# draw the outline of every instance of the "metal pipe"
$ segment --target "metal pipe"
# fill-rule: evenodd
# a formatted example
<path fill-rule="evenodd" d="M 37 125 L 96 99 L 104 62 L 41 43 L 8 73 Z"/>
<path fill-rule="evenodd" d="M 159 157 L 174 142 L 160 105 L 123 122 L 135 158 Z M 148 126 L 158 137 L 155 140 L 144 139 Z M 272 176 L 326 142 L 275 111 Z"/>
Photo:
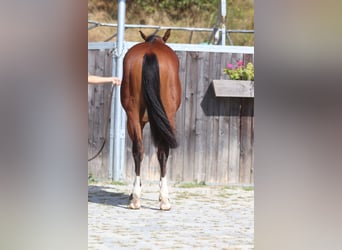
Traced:
<path fill-rule="evenodd" d="M 148 25 L 134 24 L 125 24 L 125 28 L 127 29 L 132 28 L 141 28 L 152 29 L 165 30 L 169 29 L 173 30 L 186 31 L 205 32 L 213 32 L 214 28 L 201 28 L 187 27 L 167 26 Z M 96 27 L 102 26 L 111 27 L 118 27 L 118 24 L 112 23 L 103 23 L 95 21 L 89 20 L 88 19 L 88 23 L 95 24 L 96 24 Z M 237 29 L 235 30 L 229 29 L 225 31 L 231 33 L 254 33 L 254 30 L 247 30 Z M 94 26 L 90 26 L 88 27 L 92 27 Z"/>
<path fill-rule="evenodd" d="M 122 158 L 124 157 L 124 149 L 120 146 L 124 145 L 121 141 L 124 141 L 124 127 L 122 127 L 123 122 L 121 121 L 124 117 L 123 111 L 120 100 L 120 86 L 115 86 L 115 93 L 113 101 L 112 99 L 114 115 L 114 119 L 111 119 L 111 128 L 113 128 L 113 143 L 111 143 L 113 148 L 110 155 L 110 168 L 112 168 L 112 180 L 121 180 L 124 178 L 123 173 L 123 164 L 119 164 L 123 162 Z M 122 78 L 123 71 L 122 67 L 123 61 L 124 40 L 125 20 L 126 0 L 118 0 L 118 28 L 117 41 L 116 48 L 113 53 L 115 57 L 115 68 L 116 66 L 115 75 L 117 77 Z"/>
<path fill-rule="evenodd" d="M 226 45 L 226 30 L 224 22 L 222 25 L 221 39 L 222 37 L 221 41 L 221 45 L 224 46 Z"/>
<path fill-rule="evenodd" d="M 222 25 L 221 39 L 221 43 L 224 47 L 226 44 L 226 28 L 225 24 L 226 18 L 226 0 L 221 0 L 221 9 Z"/>

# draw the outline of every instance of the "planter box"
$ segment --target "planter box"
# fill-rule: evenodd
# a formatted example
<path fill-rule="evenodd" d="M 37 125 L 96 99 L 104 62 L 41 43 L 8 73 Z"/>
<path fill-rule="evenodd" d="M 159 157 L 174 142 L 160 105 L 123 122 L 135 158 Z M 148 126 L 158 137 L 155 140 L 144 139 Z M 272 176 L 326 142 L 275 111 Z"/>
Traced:
<path fill-rule="evenodd" d="M 254 81 L 236 80 L 213 80 L 212 84 L 214 91 L 216 97 L 246 97 L 253 98 L 254 96 Z"/>

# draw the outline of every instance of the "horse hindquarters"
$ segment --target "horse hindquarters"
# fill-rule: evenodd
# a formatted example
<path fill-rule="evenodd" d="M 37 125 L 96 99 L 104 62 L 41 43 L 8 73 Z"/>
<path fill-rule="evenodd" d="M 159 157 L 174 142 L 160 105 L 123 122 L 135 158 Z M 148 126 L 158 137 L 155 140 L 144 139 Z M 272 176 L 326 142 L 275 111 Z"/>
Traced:
<path fill-rule="evenodd" d="M 154 145 L 158 147 L 158 151 L 157 155 L 161 170 L 160 189 L 160 210 L 169 210 L 171 207 L 168 196 L 167 180 L 166 175 L 166 165 L 169 153 L 169 149 L 177 147 L 178 145 L 174 132 L 174 126 L 172 126 L 171 122 L 174 124 L 173 117 L 170 123 L 170 114 L 167 114 L 161 100 L 160 86 L 161 82 L 160 83 L 159 63 L 155 54 L 151 53 L 152 54 L 145 54 L 143 61 L 142 72 L 142 88 L 144 100 L 146 105 L 149 119 L 152 137 Z M 163 93 L 163 96 L 170 98 L 168 94 Z"/>
<path fill-rule="evenodd" d="M 160 91 L 160 81 L 159 66 L 157 56 L 153 53 L 150 54 L 145 54 L 143 61 L 142 70 L 142 86 L 143 96 L 146 104 L 151 130 L 152 138 L 155 145 L 158 146 L 160 143 L 171 148 L 177 147 L 178 145 L 174 132 L 161 100 Z"/>

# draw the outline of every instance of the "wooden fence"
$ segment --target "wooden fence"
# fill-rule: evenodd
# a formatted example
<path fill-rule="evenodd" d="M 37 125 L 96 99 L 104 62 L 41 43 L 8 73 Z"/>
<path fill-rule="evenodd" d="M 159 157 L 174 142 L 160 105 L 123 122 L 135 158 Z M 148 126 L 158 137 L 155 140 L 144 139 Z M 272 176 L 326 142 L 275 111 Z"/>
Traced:
<path fill-rule="evenodd" d="M 202 52 L 176 51 L 180 61 L 180 77 L 182 84 L 182 102 L 176 117 L 176 128 L 180 146 L 176 149 L 171 150 L 167 166 L 169 179 L 175 181 L 183 181 L 188 182 L 193 181 L 220 184 L 253 184 L 254 104 L 254 98 L 222 97 L 216 97 L 211 82 L 216 79 L 227 79 L 222 70 L 229 63 L 236 63 L 240 58 L 246 63 L 253 60 L 253 54 L 246 54 L 215 52 Z M 109 104 L 109 96 L 110 86 L 88 86 L 89 118 L 89 139 L 88 154 L 91 155 L 100 144 L 104 135 L 104 130 Z M 149 125 L 147 124 L 143 130 L 145 152 L 141 172 L 142 180 L 160 180 L 160 171 L 155 149 L 151 142 Z M 88 70 L 92 74 L 111 76 L 111 55 L 109 51 L 89 50 L 88 59 Z M 97 178 L 108 178 L 108 143 L 100 157 L 89 163 L 89 171 Z M 126 151 L 125 174 L 126 180 L 132 180 L 134 176 L 134 166 L 131 147 L 131 142 L 126 131 Z"/>
<path fill-rule="evenodd" d="M 88 172 L 98 179 L 109 179 L 109 173 L 108 169 L 109 161 L 109 126 L 110 128 L 109 122 L 110 100 L 111 84 L 104 84 L 102 85 L 88 85 L 88 158 L 94 156 L 100 148 L 104 139 L 105 134 L 105 129 L 107 126 L 107 141 L 100 155 L 96 158 L 88 163 Z M 112 57 L 108 50 L 101 51 L 99 50 L 88 50 L 88 73 L 101 76 L 112 76 Z"/>

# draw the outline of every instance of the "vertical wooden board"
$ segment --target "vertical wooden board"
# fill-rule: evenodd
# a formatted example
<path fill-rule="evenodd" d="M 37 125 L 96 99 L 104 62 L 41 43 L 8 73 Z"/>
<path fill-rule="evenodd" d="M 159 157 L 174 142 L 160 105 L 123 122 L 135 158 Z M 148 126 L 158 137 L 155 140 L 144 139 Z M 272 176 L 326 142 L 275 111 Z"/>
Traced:
<path fill-rule="evenodd" d="M 253 129 L 254 109 L 253 111 L 254 104 L 254 100 L 251 98 L 242 98 L 241 103 L 242 103 L 241 112 L 241 131 L 240 138 L 241 144 L 240 149 L 241 147 L 240 156 L 240 174 L 239 183 L 247 184 L 251 184 L 252 180 L 251 175 L 252 177 L 253 161 L 253 137 L 254 133 Z"/>
<path fill-rule="evenodd" d="M 217 79 L 221 79 L 221 76 L 223 72 L 223 68 L 221 62 L 222 53 L 216 53 L 215 61 L 214 63 L 215 67 L 213 69 L 215 73 L 215 77 L 220 77 L 218 78 L 214 78 Z"/>
<path fill-rule="evenodd" d="M 93 102 L 94 94 L 93 87 L 94 86 L 88 85 L 88 159 L 94 155 L 93 148 L 93 137 L 94 135 L 93 130 L 93 110 L 94 100 Z M 88 173 L 92 173 L 92 161 L 91 161 L 89 162 L 88 163 Z"/>
<path fill-rule="evenodd" d="M 93 85 L 92 86 L 93 95 L 92 102 L 92 113 L 91 117 L 92 121 L 92 139 L 91 137 L 92 143 L 91 141 L 92 149 L 92 156 L 95 154 L 98 147 L 98 134 L 97 127 L 98 129 L 97 120 L 97 116 L 98 112 L 97 107 L 97 99 L 98 95 L 97 90 L 97 86 Z M 98 178 L 98 174 L 97 172 L 99 168 L 97 167 L 99 163 L 99 159 L 95 157 L 95 159 L 91 161 L 91 171 L 93 175 L 97 178 Z M 93 75 L 94 73 L 96 68 L 96 64 L 97 50 L 96 53 L 93 53 L 93 67 L 91 70 Z"/>
<path fill-rule="evenodd" d="M 215 183 L 222 183 L 222 179 L 224 179 L 225 173 L 225 168 L 223 167 L 224 163 L 222 161 L 222 148 L 221 148 L 223 144 L 222 141 L 223 138 L 220 137 L 220 130 L 222 127 L 222 119 L 220 110 L 220 106 L 222 106 L 222 100 L 215 97 L 215 108 L 217 112 L 215 122 L 216 122 L 215 127 L 215 131 L 212 132 L 214 132 L 217 139 L 216 140 L 217 148 L 216 152 L 214 152 L 213 151 L 216 162 L 215 166 L 216 168 L 214 172 L 216 173 L 215 177 Z M 217 53 L 216 56 L 216 72 L 215 77 L 219 79 L 221 79 L 223 72 L 222 61 L 222 57 L 225 55 L 221 53 Z"/>
<path fill-rule="evenodd" d="M 104 76 L 112 76 L 113 60 L 112 55 L 109 50 L 110 49 L 106 49 L 105 51 L 105 55 L 104 70 Z"/>
<path fill-rule="evenodd" d="M 226 98 L 220 98 L 220 100 L 217 107 L 219 111 L 219 117 L 217 134 L 218 138 L 217 164 L 217 173 L 216 182 L 223 184 L 228 182 L 228 172 L 229 146 L 230 134 L 229 125 L 230 119 L 228 115 L 227 117 L 227 112 L 230 108 L 230 101 Z"/>
<path fill-rule="evenodd" d="M 191 165 L 192 173 L 192 177 L 191 181 L 198 181 L 197 177 L 197 173 L 201 171 L 201 164 L 198 160 L 199 154 L 200 152 L 197 151 L 198 147 L 197 143 L 199 142 L 198 140 L 202 133 L 201 131 L 203 126 L 203 117 L 201 116 L 200 101 L 198 97 L 203 88 L 203 79 L 200 78 L 203 76 L 203 52 L 196 52 L 190 53 L 191 59 L 191 69 L 190 74 L 193 85 L 193 92 L 191 116 L 191 140 L 189 144 L 191 151 L 189 152 L 192 156 L 192 160 L 189 165 Z"/>
<path fill-rule="evenodd" d="M 96 94 L 96 109 L 95 120 L 96 118 L 95 124 L 96 124 L 95 128 L 94 128 L 97 134 L 97 150 L 100 148 L 104 140 L 105 133 L 104 132 L 105 123 L 104 120 L 104 87 L 103 85 L 99 85 L 95 88 L 97 89 Z M 98 51 L 98 53 L 95 59 L 95 75 L 102 76 L 104 76 L 105 62 L 105 51 Z M 98 172 L 99 178 L 104 179 L 108 179 L 108 166 L 104 164 L 103 160 L 105 158 L 104 157 L 103 150 L 100 155 L 97 157 L 99 164 Z"/>
<path fill-rule="evenodd" d="M 95 70 L 95 57 L 97 53 L 97 50 L 88 50 L 88 73 L 90 74 L 94 74 Z"/>
<path fill-rule="evenodd" d="M 93 137 L 94 142 L 94 146 L 93 153 L 97 153 L 101 146 L 101 144 L 103 140 L 103 135 L 101 134 L 100 127 L 100 98 L 101 91 L 99 90 L 99 86 L 95 86 L 94 89 L 94 104 L 93 123 L 93 127 L 94 139 Z M 100 155 L 93 160 L 93 165 L 95 169 L 95 177 L 98 179 L 102 179 L 104 178 L 101 153 Z"/>
<path fill-rule="evenodd" d="M 217 100 L 214 94 L 214 91 L 211 85 L 207 89 L 206 94 L 203 100 L 203 104 L 202 108 L 205 110 L 207 118 L 206 125 L 207 132 L 206 135 L 206 147 L 207 145 L 205 164 L 205 172 L 206 174 L 205 179 L 206 183 L 215 183 L 217 174 L 216 172 L 217 168 L 217 157 L 218 145 L 217 141 L 218 139 L 216 131 L 218 130 L 218 125 L 219 115 L 217 107 Z M 217 76 L 217 67 L 216 63 L 217 57 L 217 53 L 210 53 L 209 60 L 208 74 L 210 79 L 215 79 Z"/>
<path fill-rule="evenodd" d="M 183 157 L 183 166 L 184 166 L 182 170 L 182 181 L 184 181 L 190 174 L 188 173 L 190 160 L 188 159 L 190 158 L 189 151 L 189 143 L 191 132 L 191 107 L 193 95 L 191 92 L 192 90 L 191 78 L 190 74 L 191 58 L 190 54 L 187 51 L 186 64 L 185 62 L 186 67 L 184 87 L 184 100 L 183 104 L 184 108 L 184 137 L 182 145 Z"/>
<path fill-rule="evenodd" d="M 175 51 L 179 59 L 179 76 L 181 84 L 181 90 L 182 88 L 181 95 L 182 93 L 181 99 L 181 103 L 179 109 L 176 114 L 175 122 L 176 126 L 176 135 L 179 143 L 179 147 L 175 149 L 171 149 L 169 158 L 167 166 L 167 174 L 170 180 L 181 181 L 183 177 L 184 159 L 184 151 L 183 153 L 184 148 L 185 138 L 184 139 L 185 131 L 184 125 L 185 113 L 185 103 L 186 69 L 187 65 L 186 64 L 187 53 L 184 51 Z"/>
<path fill-rule="evenodd" d="M 95 155 L 98 149 L 98 138 L 99 134 L 98 129 L 98 98 L 97 87 L 93 85 L 92 84 L 90 88 L 92 91 L 92 96 L 90 108 L 91 109 L 91 113 L 90 117 L 91 121 L 91 131 L 92 135 L 90 139 L 91 151 L 91 156 Z M 89 172 L 92 173 L 95 178 L 102 178 L 101 174 L 101 170 L 100 172 L 98 167 L 100 163 L 99 158 L 96 158 L 90 162 L 90 165 Z M 96 67 L 96 60 L 98 52 L 99 51 L 91 51 L 90 55 L 91 55 L 92 59 L 91 64 L 92 68 L 90 69 L 89 70 L 91 74 L 94 74 Z"/>
<path fill-rule="evenodd" d="M 95 153 L 93 149 L 94 149 L 94 136 L 93 129 L 94 121 L 93 117 L 94 113 L 94 92 L 93 85 L 88 85 L 88 158 L 92 157 Z M 95 52 L 97 51 L 91 50 L 89 51 L 88 52 L 88 73 L 93 74 L 95 67 Z M 88 173 L 94 174 L 93 173 L 93 168 L 94 162 L 92 162 L 94 161 L 88 162 Z"/>
<path fill-rule="evenodd" d="M 111 84 L 104 84 L 103 87 L 103 114 L 102 112 L 103 118 L 102 126 L 103 130 L 103 135 L 106 136 L 105 140 L 106 140 L 101 157 L 102 157 L 102 163 L 104 170 L 105 168 L 107 178 L 109 178 L 109 161 L 110 129 L 110 122 L 111 116 L 110 118 L 111 110 L 111 96 L 112 88 Z M 112 59 L 111 55 L 107 49 L 104 54 L 104 70 L 103 75 L 106 76 L 111 76 L 112 74 Z"/>
<path fill-rule="evenodd" d="M 207 146 L 205 164 L 205 174 L 206 172 L 205 181 L 207 183 L 215 183 L 217 174 L 216 172 L 217 166 L 217 162 L 216 153 L 218 150 L 217 137 L 215 131 L 219 130 L 218 129 L 218 121 L 217 123 L 218 118 L 216 117 L 209 117 L 211 118 L 207 120 L 207 133 L 206 142 Z M 212 102 L 208 104 L 209 108 L 213 108 Z"/>
<path fill-rule="evenodd" d="M 240 98 L 230 98 L 230 111 L 229 138 L 229 171 L 228 176 L 230 185 L 231 184 L 238 184 L 239 180 L 239 174 L 240 152 L 240 115 L 239 117 L 240 111 Z"/>
<path fill-rule="evenodd" d="M 185 166 L 183 170 L 183 181 L 193 181 L 194 166 L 195 150 L 195 124 L 196 100 L 195 96 L 198 80 L 198 71 L 197 64 L 199 53 L 197 52 L 188 52 L 187 59 L 187 75 L 185 93 L 185 135 L 186 139 L 183 147 L 184 157 L 184 164 Z"/>
<path fill-rule="evenodd" d="M 108 180 L 109 176 L 109 156 L 110 134 L 110 116 L 111 102 L 110 98 L 111 94 L 111 85 L 106 83 L 103 87 L 103 112 L 101 112 L 101 114 L 102 120 L 100 121 L 101 131 L 101 138 L 106 141 L 103 149 L 101 154 L 100 155 L 102 163 L 101 163 L 105 172 Z M 102 144 L 102 139 L 101 141 Z"/>
<path fill-rule="evenodd" d="M 229 129 L 230 119 L 228 115 L 229 113 L 230 103 L 228 98 L 217 98 L 217 108 L 219 112 L 218 127 L 217 133 L 218 141 L 217 161 L 216 178 L 217 183 L 228 183 L 228 157 L 229 149 L 228 147 L 230 138 L 229 137 Z M 223 74 L 223 69 L 222 65 L 225 65 L 226 58 L 225 54 L 221 53 L 217 58 L 218 64 L 220 65 L 221 73 L 221 78 Z"/>
<path fill-rule="evenodd" d="M 182 95 L 180 107 L 176 115 L 176 128 L 177 134 L 179 141 L 179 147 L 173 151 L 173 164 L 172 168 L 173 174 L 173 180 L 178 181 L 183 180 L 183 170 L 186 166 L 184 160 L 184 154 L 185 142 L 186 138 L 185 135 L 185 131 L 186 103 L 186 92 L 187 70 L 187 66 L 188 68 L 187 61 L 188 53 L 184 51 L 182 52 L 178 52 L 180 66 L 179 71 L 179 75 L 181 83 Z"/>
<path fill-rule="evenodd" d="M 205 155 L 206 147 L 206 116 L 201 107 L 201 103 L 205 95 L 205 92 L 209 85 L 209 77 L 207 72 L 209 65 L 209 53 L 201 52 L 199 58 L 197 67 L 198 69 L 198 81 L 196 93 L 196 106 L 195 129 L 195 150 L 194 173 L 194 180 L 199 182 L 201 181 L 205 181 L 205 163 L 206 153 Z"/>
<path fill-rule="evenodd" d="M 252 146 L 251 151 L 251 161 L 250 165 L 251 163 L 250 176 L 250 183 L 253 184 L 254 184 L 254 169 L 255 171 L 254 164 L 254 114 L 253 117 L 251 119 L 251 142 Z M 254 103 L 253 106 L 254 108 Z"/>
<path fill-rule="evenodd" d="M 232 103 L 230 98 L 218 98 L 219 102 L 220 102 L 219 107 L 220 116 L 219 123 L 219 133 L 222 133 L 219 136 L 220 141 L 219 142 L 220 147 L 219 151 L 218 160 L 218 173 L 220 173 L 220 176 L 218 176 L 217 181 L 223 184 L 225 183 L 229 183 L 229 160 L 230 138 L 231 110 L 230 111 Z M 232 59 L 232 53 L 223 54 L 225 53 L 220 53 L 221 57 L 220 64 L 222 68 L 220 79 L 225 79 L 229 77 L 223 72 L 223 68 L 227 67 L 227 65 Z"/>

